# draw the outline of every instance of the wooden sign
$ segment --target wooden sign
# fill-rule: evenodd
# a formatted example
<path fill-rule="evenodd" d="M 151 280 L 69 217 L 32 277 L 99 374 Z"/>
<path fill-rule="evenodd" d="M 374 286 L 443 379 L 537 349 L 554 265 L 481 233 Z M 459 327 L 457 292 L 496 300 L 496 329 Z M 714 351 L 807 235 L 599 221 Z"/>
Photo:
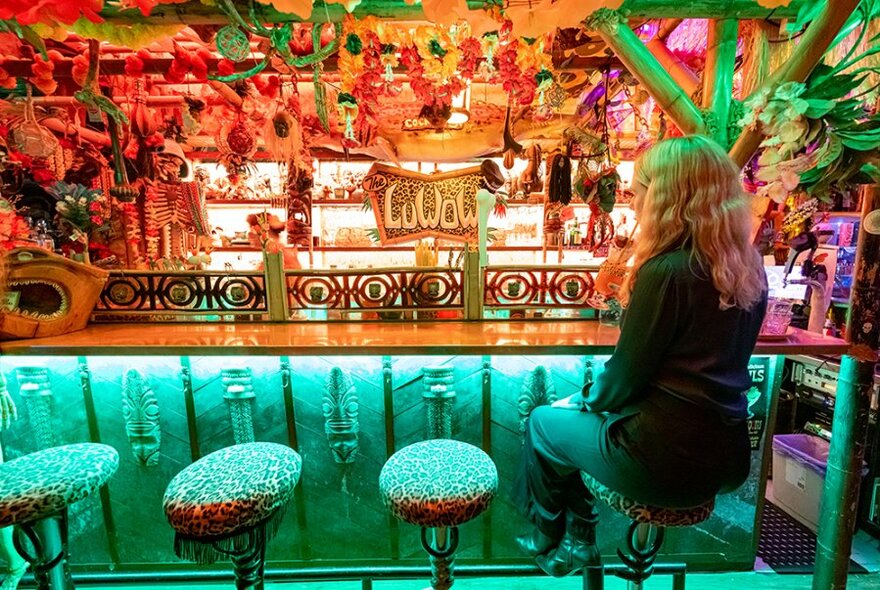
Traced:
<path fill-rule="evenodd" d="M 413 241 L 427 237 L 435 237 L 466 242 L 476 242 L 478 234 L 478 209 L 476 193 L 484 184 L 484 174 L 478 166 L 450 172 L 427 175 L 381 164 L 374 164 L 361 184 L 369 197 L 376 220 L 381 244 L 394 244 Z"/>

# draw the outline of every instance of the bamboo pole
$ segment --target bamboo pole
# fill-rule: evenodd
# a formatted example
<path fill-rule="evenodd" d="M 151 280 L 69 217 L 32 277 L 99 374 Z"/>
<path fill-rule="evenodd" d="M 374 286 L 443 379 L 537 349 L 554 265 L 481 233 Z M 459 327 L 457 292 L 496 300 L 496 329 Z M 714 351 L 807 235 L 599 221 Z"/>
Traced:
<path fill-rule="evenodd" d="M 849 353 L 843 357 L 836 394 L 832 430 L 833 434 L 829 453 L 825 483 L 821 502 L 813 590 L 845 589 L 858 506 L 861 472 L 865 449 L 871 393 L 880 337 L 880 225 L 880 185 L 863 187 L 862 219 L 854 271 L 847 339 L 853 345 Z"/>
<path fill-rule="evenodd" d="M 820 61 L 832 42 L 857 6 L 860 0 L 828 0 L 822 11 L 810 25 L 800 39 L 791 59 L 763 85 L 755 91 L 759 92 L 763 87 L 772 88 L 779 84 L 791 81 L 803 82 Z M 760 128 L 755 130 L 744 131 L 730 151 L 730 156 L 740 167 L 745 166 L 757 150 L 762 140 Z"/>
<path fill-rule="evenodd" d="M 739 22 L 731 19 L 709 21 L 706 63 L 703 73 L 703 107 L 710 109 L 714 125 L 711 130 L 714 139 L 723 147 L 728 148 L 728 128 L 730 108 L 730 102 L 732 98 Z"/>
<path fill-rule="evenodd" d="M 682 131 L 687 134 L 702 133 L 705 127 L 702 114 L 689 97 L 625 22 L 619 13 L 605 9 L 596 12 L 587 22 L 588 26 L 593 22 L 593 27 L 621 61 L 655 99 L 659 105 Z"/>
<path fill-rule="evenodd" d="M 646 43 L 646 47 L 673 79 L 689 96 L 693 96 L 697 92 L 700 82 L 699 77 L 676 56 L 667 47 L 657 36 Z"/>

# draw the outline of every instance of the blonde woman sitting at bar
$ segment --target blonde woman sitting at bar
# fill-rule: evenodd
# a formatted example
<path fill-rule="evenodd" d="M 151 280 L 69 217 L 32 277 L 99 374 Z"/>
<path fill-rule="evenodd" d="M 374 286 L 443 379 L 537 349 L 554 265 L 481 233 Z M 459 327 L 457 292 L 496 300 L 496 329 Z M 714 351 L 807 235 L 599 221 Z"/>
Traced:
<path fill-rule="evenodd" d="M 766 281 L 760 256 L 751 244 L 750 211 L 740 185 L 738 169 L 720 146 L 702 136 L 664 140 L 642 156 L 635 169 L 633 207 L 641 227 L 632 271 L 622 290 L 626 308 L 616 349 L 593 384 L 550 407 L 537 407 L 529 419 L 515 493 L 517 503 L 536 529 L 516 540 L 547 574 L 560 577 L 597 560 L 595 500 L 581 483 L 580 470 L 612 489 L 637 502 L 671 508 L 693 507 L 742 485 L 750 471 L 746 392 L 752 384 L 747 369 L 767 305 Z"/>
<path fill-rule="evenodd" d="M 283 258 L 283 269 L 288 270 L 294 270 L 301 269 L 296 246 L 285 247 L 280 240 L 280 234 L 285 228 L 285 224 L 276 215 L 265 213 L 247 215 L 247 222 L 249 226 L 248 239 L 252 246 L 260 248 L 265 246 L 266 252 L 282 252 Z M 259 262 L 258 269 L 263 270 L 263 263 Z"/>

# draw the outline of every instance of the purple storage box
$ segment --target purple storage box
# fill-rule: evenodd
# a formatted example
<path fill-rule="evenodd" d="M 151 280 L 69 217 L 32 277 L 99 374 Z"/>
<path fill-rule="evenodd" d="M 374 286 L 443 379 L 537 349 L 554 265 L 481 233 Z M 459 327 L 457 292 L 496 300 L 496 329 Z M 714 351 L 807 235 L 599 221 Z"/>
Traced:
<path fill-rule="evenodd" d="M 824 477 L 826 472 L 830 443 L 822 438 L 809 434 L 783 434 L 774 436 L 772 445 L 774 452 L 795 460 L 803 466 Z M 862 477 L 867 473 L 867 465 L 863 464 Z"/>
<path fill-rule="evenodd" d="M 809 468 L 816 473 L 825 477 L 830 444 L 824 439 L 808 434 L 784 434 L 773 436 L 773 450 L 781 455 L 795 460 L 800 464 Z"/>

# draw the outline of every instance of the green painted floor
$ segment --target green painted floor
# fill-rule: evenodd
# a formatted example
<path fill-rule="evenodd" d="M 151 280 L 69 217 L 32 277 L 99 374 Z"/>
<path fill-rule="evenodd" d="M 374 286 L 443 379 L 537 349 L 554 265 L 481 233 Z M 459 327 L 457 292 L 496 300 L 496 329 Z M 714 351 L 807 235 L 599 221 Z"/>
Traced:
<path fill-rule="evenodd" d="M 808 590 L 812 588 L 811 575 L 783 575 L 759 572 L 745 572 L 725 574 L 692 574 L 687 577 L 687 590 Z M 473 578 L 458 580 L 452 590 L 582 590 L 580 577 L 559 579 L 536 577 L 521 578 Z M 299 583 L 268 583 L 265 590 L 362 590 L 358 582 L 303 582 Z M 123 586 L 104 585 L 98 586 L 77 586 L 78 590 L 147 590 L 173 588 L 192 590 L 209 590 L 232 589 L 233 585 L 153 585 Z M 850 575 L 847 582 L 847 590 L 880 589 L 880 575 L 876 574 Z M 428 580 L 373 582 L 373 590 L 423 590 Z M 649 579 L 644 590 L 671 590 L 671 578 L 667 576 L 659 576 Z M 614 577 L 607 576 L 605 590 L 626 590 L 625 582 Z"/>

